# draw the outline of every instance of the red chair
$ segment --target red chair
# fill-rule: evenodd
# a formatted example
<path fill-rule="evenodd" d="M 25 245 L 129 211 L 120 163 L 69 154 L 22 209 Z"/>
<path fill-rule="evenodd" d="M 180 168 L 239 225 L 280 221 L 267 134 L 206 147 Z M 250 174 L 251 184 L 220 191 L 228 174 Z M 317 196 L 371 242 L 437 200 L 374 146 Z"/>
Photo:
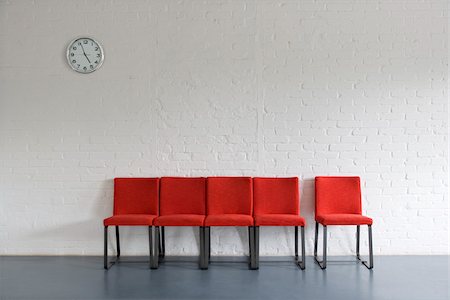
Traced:
<path fill-rule="evenodd" d="M 104 226 L 104 268 L 107 269 L 119 260 L 120 256 L 119 226 L 148 226 L 150 257 L 150 267 L 154 269 L 153 254 L 153 244 L 152 242 L 153 228 L 152 224 L 158 213 L 158 202 L 159 178 L 114 178 L 114 205 L 113 216 L 103 220 Z M 116 226 L 117 259 L 108 266 L 108 249 L 107 245 L 108 235 L 108 226 Z"/>
<path fill-rule="evenodd" d="M 305 222 L 304 218 L 300 217 L 300 207 L 299 186 L 297 177 L 291 178 L 253 178 L 254 200 L 255 237 L 255 253 L 256 269 L 259 265 L 259 226 L 293 226 L 295 229 L 295 260 L 298 266 L 303 270 L 305 269 L 305 235 L 304 230 Z M 302 252 L 302 260 L 298 261 L 298 227 L 301 226 Z"/>
<path fill-rule="evenodd" d="M 360 177 L 324 177 L 320 176 L 315 178 L 315 218 L 316 222 L 315 231 L 314 258 L 321 268 L 325 270 L 327 263 L 327 226 L 332 225 L 357 225 L 356 255 L 358 260 L 361 260 L 359 251 L 360 239 L 360 225 L 368 225 L 369 247 L 369 264 L 365 261 L 361 262 L 369 269 L 373 269 L 373 263 L 372 226 L 373 222 L 371 218 L 362 215 Z M 323 225 L 323 260 L 319 261 L 317 255 L 317 251 L 319 223 Z"/>
<path fill-rule="evenodd" d="M 254 221 L 252 215 L 252 199 L 253 195 L 252 188 L 252 179 L 249 177 L 207 177 L 207 215 L 205 221 L 205 253 L 209 253 L 203 257 L 202 269 L 208 269 L 210 254 L 210 226 L 247 226 L 249 230 L 249 249 L 251 263 L 254 259 L 253 255 L 254 241 L 254 229 L 253 225 Z M 255 264 L 252 262 L 251 267 Z"/>
<path fill-rule="evenodd" d="M 204 255 L 204 222 L 206 210 L 206 178 L 162 177 L 160 183 L 160 213 L 153 223 L 156 227 L 156 233 L 157 245 L 160 245 L 161 251 L 159 258 L 163 259 L 165 255 L 165 237 L 164 230 L 165 226 L 198 226 L 200 230 L 200 264 Z M 158 261 L 158 249 L 156 249 L 154 261 L 157 267 Z M 161 227 L 161 246 L 159 240 L 159 227 Z"/>

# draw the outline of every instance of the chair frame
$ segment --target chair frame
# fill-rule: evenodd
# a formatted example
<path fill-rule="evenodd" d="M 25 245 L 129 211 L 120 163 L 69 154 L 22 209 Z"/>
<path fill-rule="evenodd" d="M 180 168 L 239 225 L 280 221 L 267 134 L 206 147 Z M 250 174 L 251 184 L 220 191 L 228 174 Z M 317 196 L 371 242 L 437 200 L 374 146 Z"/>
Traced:
<path fill-rule="evenodd" d="M 115 226 L 116 248 L 116 259 L 113 261 L 109 261 L 108 250 L 108 226 L 104 226 L 104 270 L 108 270 L 115 264 L 120 263 L 120 244 L 119 229 L 119 225 L 111 225 Z M 157 268 L 157 261 L 156 265 L 153 257 L 154 247 L 153 240 L 154 230 L 153 226 L 148 226 L 149 248 L 149 268 L 153 269 Z M 131 262 L 130 260 L 126 262 Z"/>
<path fill-rule="evenodd" d="M 155 226 L 155 245 L 158 245 L 152 253 L 153 261 L 153 265 L 152 269 L 158 269 L 160 263 L 164 262 L 165 256 L 165 227 L 171 227 L 169 226 Z M 204 226 L 199 226 L 200 248 L 199 265 L 202 270 L 204 255 L 205 257 L 204 251 L 205 251 L 204 247 L 205 239 Z M 193 226 L 196 227 L 198 226 Z"/>
<path fill-rule="evenodd" d="M 209 265 L 211 262 L 211 227 L 217 227 L 215 226 L 204 226 L 203 229 L 204 234 L 203 237 L 204 242 L 203 245 L 204 249 L 203 251 L 203 255 L 201 255 L 201 270 L 207 270 Z M 248 227 L 249 249 L 249 255 L 248 259 L 249 269 L 253 270 L 257 270 L 258 268 L 256 265 L 257 260 L 255 256 L 256 250 L 255 230 L 255 226 L 228 226 L 231 227 Z"/>
<path fill-rule="evenodd" d="M 294 226 L 295 244 L 294 256 L 296 265 L 302 270 L 305 270 L 306 267 L 305 262 L 305 235 L 304 226 L 298 226 Z M 254 226 L 255 240 L 255 248 L 254 261 L 252 267 L 252 269 L 259 269 L 259 246 L 260 226 Z M 302 258 L 303 259 L 299 260 L 298 251 L 298 228 L 300 227 L 301 229 L 301 252 Z M 272 227 L 270 226 L 261 226 L 264 227 Z M 283 227 L 281 226 L 272 226 L 275 227 Z M 285 227 L 289 227 L 287 226 L 282 226 Z"/>
<path fill-rule="evenodd" d="M 322 260 L 320 260 L 317 254 L 318 242 L 319 228 L 319 224 L 316 220 L 315 227 L 314 254 L 314 258 L 315 262 L 319 265 L 321 269 L 326 269 L 327 265 L 327 225 L 322 224 L 323 228 L 323 249 Z M 370 270 L 373 269 L 373 252 L 372 231 L 372 225 L 368 225 L 369 253 L 369 263 L 361 259 L 360 254 L 360 225 L 355 225 L 357 226 L 356 235 L 356 255 L 357 261 L 360 261 L 364 266 Z M 345 225 L 332 225 L 335 226 L 347 226 Z"/>

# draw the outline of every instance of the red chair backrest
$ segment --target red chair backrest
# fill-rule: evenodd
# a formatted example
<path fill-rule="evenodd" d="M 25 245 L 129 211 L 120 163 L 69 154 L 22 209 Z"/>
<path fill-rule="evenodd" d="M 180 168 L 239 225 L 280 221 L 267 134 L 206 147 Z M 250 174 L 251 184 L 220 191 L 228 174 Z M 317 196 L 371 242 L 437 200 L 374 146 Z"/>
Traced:
<path fill-rule="evenodd" d="M 298 177 L 288 178 L 265 178 L 258 177 L 253 178 L 254 196 L 254 215 L 269 214 L 294 214 L 298 215 L 300 213 L 299 204 L 300 202 Z"/>
<path fill-rule="evenodd" d="M 252 177 L 207 177 L 207 212 L 209 215 L 220 214 L 241 214 L 252 215 L 252 200 L 253 196 L 252 185 Z"/>
<path fill-rule="evenodd" d="M 326 214 L 362 214 L 361 201 L 360 177 L 343 177 L 325 176 L 315 177 L 315 212 L 316 216 Z"/>
<path fill-rule="evenodd" d="M 159 178 L 114 178 L 114 215 L 123 214 L 145 214 L 156 215 L 158 214 L 159 184 Z"/>
<path fill-rule="evenodd" d="M 160 184 L 160 215 L 181 214 L 194 214 L 205 215 L 206 211 L 206 179 L 204 178 L 162 177 Z"/>

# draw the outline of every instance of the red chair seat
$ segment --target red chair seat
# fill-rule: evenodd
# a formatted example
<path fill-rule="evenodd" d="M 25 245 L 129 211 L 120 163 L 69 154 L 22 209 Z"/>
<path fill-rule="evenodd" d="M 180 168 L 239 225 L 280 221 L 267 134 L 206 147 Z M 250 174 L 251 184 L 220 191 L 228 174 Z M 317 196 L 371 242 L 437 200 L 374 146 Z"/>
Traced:
<path fill-rule="evenodd" d="M 210 215 L 206 217 L 205 222 L 205 226 L 253 226 L 254 221 L 252 216 L 248 215 L 240 214 L 223 214 L 219 215 Z"/>
<path fill-rule="evenodd" d="M 118 225 L 127 226 L 152 226 L 153 222 L 153 221 L 156 217 L 156 215 L 139 214 L 121 214 L 119 215 L 115 215 L 111 217 L 104 219 L 103 224 L 104 222 L 104 226 Z"/>
<path fill-rule="evenodd" d="M 266 214 L 262 215 L 259 215 L 255 216 L 255 226 L 305 226 L 305 220 L 304 218 L 299 216 L 300 215 L 288 214 Z"/>
<path fill-rule="evenodd" d="M 322 215 L 316 216 L 316 221 L 324 225 L 372 225 L 373 221 L 371 218 L 358 214 L 324 214 L 326 215 Z"/>
<path fill-rule="evenodd" d="M 170 215 L 160 216 L 155 219 L 154 224 L 156 226 L 203 226 L 205 217 L 204 215 L 186 214 L 172 214 L 174 215 Z"/>

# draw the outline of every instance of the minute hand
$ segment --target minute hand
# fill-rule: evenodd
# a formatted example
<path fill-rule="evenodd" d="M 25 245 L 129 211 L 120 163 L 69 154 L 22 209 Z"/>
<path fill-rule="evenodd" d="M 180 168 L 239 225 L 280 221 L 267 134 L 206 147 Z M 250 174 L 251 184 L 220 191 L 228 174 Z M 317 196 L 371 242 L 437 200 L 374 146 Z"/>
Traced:
<path fill-rule="evenodd" d="M 84 56 L 85 56 L 89 63 L 91 63 L 84 50 L 84 48 L 82 44 L 81 45 L 83 52 Z"/>

